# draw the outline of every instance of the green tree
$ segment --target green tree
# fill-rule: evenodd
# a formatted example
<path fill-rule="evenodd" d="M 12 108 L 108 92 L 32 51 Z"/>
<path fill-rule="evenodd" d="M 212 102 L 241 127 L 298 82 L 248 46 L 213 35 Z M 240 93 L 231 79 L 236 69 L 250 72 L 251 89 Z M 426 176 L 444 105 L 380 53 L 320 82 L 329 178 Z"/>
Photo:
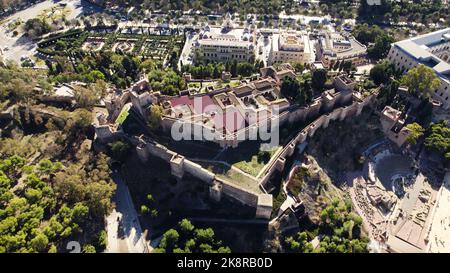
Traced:
<path fill-rule="evenodd" d="M 418 139 L 423 136 L 425 131 L 424 128 L 417 123 L 414 122 L 414 123 L 409 124 L 405 127 L 411 130 L 411 134 L 407 137 L 406 141 L 411 144 L 416 144 Z"/>
<path fill-rule="evenodd" d="M 0 195 L 4 194 L 5 193 L 10 189 L 11 185 L 11 181 L 6 174 L 2 171 L 4 170 L 0 170 Z"/>
<path fill-rule="evenodd" d="M 100 250 L 102 250 L 106 249 L 107 243 L 107 234 L 105 230 L 102 230 L 98 235 L 97 240 L 97 244 L 96 248 Z"/>
<path fill-rule="evenodd" d="M 89 213 L 89 209 L 87 206 L 80 202 L 79 202 L 75 204 L 75 205 L 72 209 L 72 213 L 71 211 L 72 217 L 72 221 L 76 222 L 78 224 L 82 224 L 87 222 Z"/>
<path fill-rule="evenodd" d="M 89 244 L 87 244 L 83 246 L 83 253 L 96 253 L 96 250 L 94 246 Z"/>
<path fill-rule="evenodd" d="M 178 242 L 179 237 L 180 237 L 178 232 L 174 229 L 170 229 L 164 233 L 159 245 L 160 248 L 165 249 L 166 252 L 171 252 L 176 246 Z"/>
<path fill-rule="evenodd" d="M 407 72 L 407 74 L 402 77 L 401 82 L 409 88 L 409 92 L 414 95 L 424 98 L 429 98 L 429 93 L 433 91 L 439 87 L 440 81 L 433 70 L 425 65 L 420 64 Z"/>
<path fill-rule="evenodd" d="M 370 77 L 376 85 L 384 84 L 388 83 L 389 80 L 392 75 L 393 72 L 391 67 L 389 63 L 387 62 L 383 62 L 375 65 L 374 66 L 370 71 Z"/>
<path fill-rule="evenodd" d="M 48 253 L 57 253 L 57 247 L 53 244 L 51 244 L 50 249 L 49 247 Z"/>
<path fill-rule="evenodd" d="M 74 95 L 77 106 L 81 108 L 91 108 L 96 104 L 99 99 L 99 95 L 100 95 L 94 88 L 90 88 L 78 85 L 77 85 L 75 86 L 74 87 Z M 94 72 L 93 70 L 91 73 Z"/>
<path fill-rule="evenodd" d="M 150 212 L 150 209 L 145 205 L 141 205 L 141 210 L 140 208 L 141 214 L 146 215 Z"/>
<path fill-rule="evenodd" d="M 153 219 L 156 219 L 158 217 L 159 213 L 157 209 L 152 209 L 150 214 Z"/>
<path fill-rule="evenodd" d="M 129 154 L 131 149 L 131 147 L 128 143 L 128 142 L 120 140 L 117 140 L 107 145 L 109 146 L 111 150 L 111 154 L 112 158 L 121 162 L 125 160 Z"/>
<path fill-rule="evenodd" d="M 305 68 L 303 64 L 301 63 L 297 63 L 299 62 L 293 64 L 293 68 L 294 68 L 296 73 L 300 73 L 301 74 L 304 70 Z"/>
<path fill-rule="evenodd" d="M 232 251 L 227 247 L 222 245 L 222 242 L 215 239 L 214 231 L 210 228 L 202 229 L 196 229 L 189 220 L 183 219 L 178 224 L 175 229 L 171 229 L 165 232 L 158 247 L 154 252 L 181 253 L 229 253 Z"/>
<path fill-rule="evenodd" d="M 254 71 L 255 69 L 254 65 L 251 64 L 247 62 L 241 62 L 237 64 L 236 72 L 238 76 L 242 76 L 247 77 L 251 75 Z"/>
<path fill-rule="evenodd" d="M 44 252 L 47 247 L 49 243 L 47 236 L 42 233 L 40 233 L 37 235 L 32 239 L 31 238 L 30 244 L 35 251 L 40 252 Z"/>
<path fill-rule="evenodd" d="M 386 35 L 380 35 L 375 38 L 375 43 L 371 46 L 369 47 L 367 51 L 368 55 L 371 59 L 378 60 L 386 57 L 391 47 L 391 45 L 394 41 L 393 37 Z"/>
<path fill-rule="evenodd" d="M 314 70 L 312 74 L 312 79 L 311 83 L 312 87 L 316 89 L 317 90 L 322 90 L 327 80 L 327 71 L 324 69 L 316 69 L 318 70 Z"/>
<path fill-rule="evenodd" d="M 156 130 L 157 129 L 160 127 L 163 110 L 161 106 L 157 105 L 152 105 L 150 108 L 150 113 L 148 119 L 149 126 L 152 130 Z"/>
<path fill-rule="evenodd" d="M 27 35 L 33 38 L 40 36 L 47 33 L 51 31 L 50 25 L 46 22 L 45 18 L 40 19 L 38 18 L 34 18 L 30 19 L 25 22 L 24 29 Z"/>
<path fill-rule="evenodd" d="M 151 203 L 155 202 L 155 200 L 152 194 L 147 194 L 147 196 L 146 196 L 148 201 Z"/>
<path fill-rule="evenodd" d="M 207 229 L 196 229 L 195 232 L 195 238 L 197 242 L 201 244 L 201 243 L 212 244 L 214 241 L 214 233 L 213 229 L 209 228 L 205 228 Z"/>
<path fill-rule="evenodd" d="M 267 163 L 268 163 L 271 157 L 271 156 L 270 152 L 266 151 L 259 151 L 257 156 L 258 162 Z"/>
<path fill-rule="evenodd" d="M 308 240 L 308 236 L 306 232 L 298 232 L 294 237 L 292 236 L 286 238 L 285 242 L 290 252 L 303 253 L 309 253 L 313 251 L 313 247 L 311 243 Z"/>
<path fill-rule="evenodd" d="M 190 235 L 193 231 L 195 227 L 194 226 L 188 219 L 182 219 L 184 220 L 180 221 L 178 225 L 179 225 L 180 231 L 184 236 L 186 236 Z"/>
<path fill-rule="evenodd" d="M 350 73 L 350 72 L 352 68 L 352 63 L 353 65 L 352 61 L 351 61 L 347 60 L 349 61 L 344 61 L 340 64 L 342 64 L 342 70 L 346 72 L 346 73 Z"/>
<path fill-rule="evenodd" d="M 297 98 L 299 94 L 300 90 L 300 84 L 298 80 L 288 78 L 282 82 L 281 91 L 282 95 L 286 98 L 292 101 L 295 101 Z"/>
<path fill-rule="evenodd" d="M 433 151 L 444 156 L 446 153 L 450 152 L 450 129 L 448 126 L 448 121 L 442 121 L 431 125 L 431 132 L 426 138 L 424 143 L 426 148 L 431 151 Z"/>
<path fill-rule="evenodd" d="M 79 134 L 82 132 L 86 131 L 92 124 L 93 119 L 92 114 L 91 112 L 85 109 L 77 109 L 73 112 L 72 112 L 66 123 L 64 130 L 72 134 Z"/>

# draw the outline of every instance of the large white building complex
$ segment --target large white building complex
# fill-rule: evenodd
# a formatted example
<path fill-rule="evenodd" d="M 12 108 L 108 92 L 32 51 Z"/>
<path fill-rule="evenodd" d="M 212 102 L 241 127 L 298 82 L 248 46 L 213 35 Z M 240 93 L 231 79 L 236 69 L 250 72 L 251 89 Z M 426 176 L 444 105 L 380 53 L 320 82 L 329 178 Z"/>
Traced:
<path fill-rule="evenodd" d="M 255 27 L 251 26 L 244 28 L 235 28 L 230 16 L 228 13 L 221 28 L 210 28 L 209 26 L 205 26 L 199 35 L 198 39 L 194 44 L 197 50 L 198 57 L 205 61 L 212 61 L 225 62 L 229 60 L 236 60 L 240 62 L 249 61 L 255 56 Z"/>
<path fill-rule="evenodd" d="M 397 69 L 401 69 L 405 72 L 419 64 L 425 65 L 433 69 L 441 81 L 440 87 L 432 92 L 432 97 L 441 102 L 443 107 L 446 109 L 450 109 L 450 28 L 449 28 L 397 42 L 393 44 L 388 55 L 389 60 Z"/>
<path fill-rule="evenodd" d="M 308 35 L 305 33 L 297 34 L 299 33 L 288 33 L 290 32 L 278 34 L 278 33 L 273 34 L 271 48 L 269 58 L 270 64 L 279 63 L 299 63 L 303 64 L 307 63 L 311 61 L 311 57 L 314 53 L 311 47 L 310 41 Z"/>

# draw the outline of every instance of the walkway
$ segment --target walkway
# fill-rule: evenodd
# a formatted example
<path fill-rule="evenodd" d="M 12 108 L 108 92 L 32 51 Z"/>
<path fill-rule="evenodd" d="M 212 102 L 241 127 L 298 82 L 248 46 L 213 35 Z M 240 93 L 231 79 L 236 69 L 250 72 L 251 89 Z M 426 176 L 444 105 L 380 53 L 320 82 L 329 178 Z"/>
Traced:
<path fill-rule="evenodd" d="M 111 253 L 141 253 L 148 252 L 144 237 L 142 232 L 137 213 L 134 207 L 129 190 L 117 171 L 112 174 L 112 179 L 116 182 L 117 186 L 116 192 L 113 198 L 116 204 L 116 207 L 113 211 L 107 218 L 107 224 L 108 244 L 106 252 Z"/>

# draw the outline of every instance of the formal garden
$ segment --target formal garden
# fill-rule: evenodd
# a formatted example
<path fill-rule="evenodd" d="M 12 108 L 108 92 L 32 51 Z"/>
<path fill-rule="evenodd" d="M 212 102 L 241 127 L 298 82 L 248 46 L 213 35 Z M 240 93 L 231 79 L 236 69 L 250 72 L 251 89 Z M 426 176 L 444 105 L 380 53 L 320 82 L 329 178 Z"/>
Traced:
<path fill-rule="evenodd" d="M 37 51 L 45 57 L 52 58 L 56 56 L 67 56 L 78 51 L 80 49 L 85 52 L 108 51 L 119 53 L 127 54 L 153 60 L 162 63 L 169 60 L 172 54 L 179 55 L 183 46 L 184 40 L 183 35 L 163 35 L 151 34 L 147 35 L 123 33 L 115 33 L 111 27 L 110 29 L 94 30 L 89 31 L 80 29 L 70 30 L 64 33 L 54 35 L 44 40 L 39 43 Z"/>

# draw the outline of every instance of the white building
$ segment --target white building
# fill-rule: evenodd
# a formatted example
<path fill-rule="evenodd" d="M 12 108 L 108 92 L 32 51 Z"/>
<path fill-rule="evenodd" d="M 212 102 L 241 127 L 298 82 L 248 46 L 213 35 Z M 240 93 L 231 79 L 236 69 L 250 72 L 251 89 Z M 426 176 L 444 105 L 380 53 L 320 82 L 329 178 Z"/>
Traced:
<path fill-rule="evenodd" d="M 250 61 L 255 55 L 255 29 L 251 26 L 243 28 L 235 28 L 230 16 L 228 13 L 221 28 L 210 28 L 209 26 L 205 26 L 198 36 L 198 40 L 194 42 L 198 54 L 197 57 L 204 61 L 213 61 L 224 62 L 230 60 L 236 60 L 241 62 L 246 61 Z"/>
<path fill-rule="evenodd" d="M 450 28 L 441 30 L 409 39 L 394 43 L 391 48 L 387 58 L 396 68 L 404 71 L 405 72 L 419 64 L 425 65 L 433 69 L 441 81 L 440 85 L 432 94 L 432 98 L 440 101 L 445 109 L 450 109 L 450 40 Z"/>
<path fill-rule="evenodd" d="M 335 32 L 325 31 L 320 33 L 317 44 L 316 43 L 318 59 L 324 64 L 322 65 L 327 68 L 331 67 L 334 63 L 338 62 L 347 61 L 351 61 L 355 66 L 364 65 L 367 60 L 366 58 L 367 48 L 353 37 L 349 35 L 346 35 Z"/>
<path fill-rule="evenodd" d="M 280 33 L 282 34 L 275 33 L 272 37 L 272 42 L 269 57 L 269 64 L 280 63 L 299 63 L 304 64 L 310 62 L 313 51 L 311 47 L 309 38 L 307 34 L 299 33 Z"/>

